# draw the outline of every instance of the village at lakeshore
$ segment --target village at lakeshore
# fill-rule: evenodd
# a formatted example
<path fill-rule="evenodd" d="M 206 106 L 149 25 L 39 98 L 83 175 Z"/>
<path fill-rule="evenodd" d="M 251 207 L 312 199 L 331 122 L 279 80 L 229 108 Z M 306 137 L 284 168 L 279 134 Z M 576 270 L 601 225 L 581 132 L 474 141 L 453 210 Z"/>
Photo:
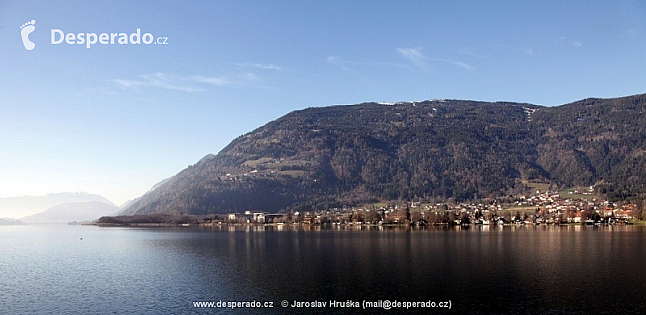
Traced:
<path fill-rule="evenodd" d="M 344 225 L 349 226 L 447 226 L 494 225 L 498 226 L 523 225 L 646 225 L 646 208 L 640 199 L 636 203 L 624 202 L 613 202 L 597 198 L 590 186 L 560 190 L 536 190 L 532 195 L 509 198 L 488 199 L 472 203 L 437 203 L 433 204 L 413 201 L 403 202 L 392 201 L 366 205 L 362 207 L 346 207 L 322 210 L 270 213 L 260 210 L 248 210 L 223 214 L 192 215 L 168 214 L 105 216 L 93 222 L 83 222 L 84 225 L 115 226 L 183 226 L 200 225 L 207 226 L 227 224 L 229 225 L 324 226 Z M 544 189 L 550 185 L 538 185 Z"/>

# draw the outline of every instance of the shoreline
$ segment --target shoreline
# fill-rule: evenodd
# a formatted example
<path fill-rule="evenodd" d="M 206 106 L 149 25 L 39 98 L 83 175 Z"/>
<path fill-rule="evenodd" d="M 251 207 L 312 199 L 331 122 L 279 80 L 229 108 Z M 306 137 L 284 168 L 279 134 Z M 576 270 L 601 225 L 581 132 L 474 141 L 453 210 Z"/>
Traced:
<path fill-rule="evenodd" d="M 646 222 L 641 221 L 623 224 L 607 224 L 593 225 L 582 223 L 571 223 L 549 224 L 544 223 L 538 224 L 519 224 L 515 223 L 497 224 L 492 224 L 488 225 L 478 224 L 454 225 L 446 223 L 436 223 L 424 225 L 402 224 L 384 224 L 362 223 L 315 224 L 295 223 L 288 224 L 274 223 L 233 223 L 221 222 L 199 223 L 183 223 L 179 224 L 175 223 L 146 223 L 142 222 L 136 223 L 105 223 L 93 222 L 79 224 L 85 226 L 114 227 L 211 227 L 215 226 L 246 227 L 342 227 L 399 227 L 403 228 L 407 227 L 414 228 L 443 227 L 457 227 L 466 228 L 480 226 L 485 227 L 513 227 L 536 226 L 561 226 L 565 227 L 574 226 L 587 226 L 591 227 L 610 226 L 646 226 Z"/>

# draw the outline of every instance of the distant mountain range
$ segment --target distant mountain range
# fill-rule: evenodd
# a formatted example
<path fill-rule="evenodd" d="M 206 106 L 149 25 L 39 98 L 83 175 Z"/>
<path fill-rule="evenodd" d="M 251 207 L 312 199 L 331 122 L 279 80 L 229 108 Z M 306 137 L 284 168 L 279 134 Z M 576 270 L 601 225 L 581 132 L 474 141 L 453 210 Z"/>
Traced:
<path fill-rule="evenodd" d="M 82 202 L 68 203 L 54 206 L 43 212 L 22 218 L 19 220 L 26 223 L 60 223 L 79 222 L 92 221 L 104 216 L 117 214 L 119 208 L 113 205 L 102 202 L 91 201 L 89 202 Z"/>
<path fill-rule="evenodd" d="M 643 195 L 646 191 L 646 94 L 610 99 L 586 99 L 560 106 L 548 107 L 520 103 L 453 100 L 432 100 L 391 104 L 373 103 L 305 109 L 292 112 L 236 139 L 216 155 L 208 155 L 132 203 L 123 212 L 129 214 L 197 214 L 220 213 L 257 209 L 269 211 L 318 209 L 386 200 L 471 200 L 521 193 L 527 190 L 525 183 L 532 181 L 547 183 L 560 187 L 591 186 L 611 199 L 625 199 Z"/>
<path fill-rule="evenodd" d="M 56 193 L 43 196 L 25 196 L 6 198 L 0 198 L 0 217 L 8 217 L 19 218 L 43 212 L 55 206 L 73 203 L 92 202 L 96 202 L 114 206 L 114 204 L 105 198 L 99 195 L 82 192 L 70 193 L 67 192 L 63 193 Z"/>

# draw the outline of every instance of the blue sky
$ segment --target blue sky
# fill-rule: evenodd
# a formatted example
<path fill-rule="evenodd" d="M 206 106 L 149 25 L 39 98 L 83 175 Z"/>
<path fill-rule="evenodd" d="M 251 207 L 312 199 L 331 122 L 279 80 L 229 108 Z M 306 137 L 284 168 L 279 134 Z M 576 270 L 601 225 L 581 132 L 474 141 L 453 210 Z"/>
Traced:
<path fill-rule="evenodd" d="M 293 110 L 309 107 L 377 101 L 390 102 L 438 98 L 525 102 L 553 106 L 588 97 L 612 97 L 646 93 L 646 3 L 638 1 L 205 1 L 2 1 L 0 8 L 0 197 L 81 190 L 102 195 L 118 204 L 141 195 L 155 183 L 174 174 L 209 153 L 216 153 L 233 139 Z M 167 45 L 126 44 L 51 44 L 52 28 L 68 33 L 146 33 L 167 38 Z M 37 45 L 31 51 L 24 49 L 20 26 L 31 20 L 37 21 L 29 39 Z"/>

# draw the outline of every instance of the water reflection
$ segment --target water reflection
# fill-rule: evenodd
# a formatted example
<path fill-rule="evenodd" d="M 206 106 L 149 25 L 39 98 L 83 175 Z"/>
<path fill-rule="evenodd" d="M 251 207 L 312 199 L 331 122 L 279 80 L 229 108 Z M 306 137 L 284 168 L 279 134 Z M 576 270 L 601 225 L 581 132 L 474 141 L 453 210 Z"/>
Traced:
<path fill-rule="evenodd" d="M 213 232 L 225 231 L 229 242 L 229 257 L 245 257 L 244 262 L 237 258 L 235 272 L 244 272 L 249 285 L 262 288 L 266 298 L 277 298 L 277 292 L 290 298 L 311 299 L 382 299 L 386 296 L 403 300 L 430 299 L 450 299 L 470 310 L 486 305 L 497 305 L 486 310 L 505 312 L 549 310 L 570 311 L 586 310 L 619 301 L 642 310 L 644 306 L 636 292 L 644 292 L 646 279 L 637 267 L 646 262 L 642 248 L 645 238 L 643 229 L 638 227 L 524 226 L 427 227 L 423 228 L 373 226 L 226 226 L 207 229 Z M 599 309 L 611 310 L 608 305 Z"/>
<path fill-rule="evenodd" d="M 97 313 L 117 312 L 144 313 L 154 309 L 164 313 L 191 313 L 190 301 L 245 300 L 266 300 L 278 303 L 283 300 L 363 300 L 396 299 L 402 301 L 451 300 L 456 311 L 489 313 L 598 312 L 629 313 L 646 311 L 642 297 L 646 289 L 646 274 L 642 271 L 645 260 L 646 231 L 643 227 L 626 226 L 604 227 L 569 226 L 488 226 L 419 228 L 378 226 L 246 226 L 222 225 L 209 227 L 169 228 L 96 228 L 46 229 L 0 230 L 3 253 L 0 263 L 9 273 L 0 284 L 31 293 L 26 296 L 3 291 L 0 296 L 16 305 L 29 305 L 52 311 L 64 311 L 83 300 L 98 306 Z M 53 303 L 47 296 L 58 297 Z"/>

